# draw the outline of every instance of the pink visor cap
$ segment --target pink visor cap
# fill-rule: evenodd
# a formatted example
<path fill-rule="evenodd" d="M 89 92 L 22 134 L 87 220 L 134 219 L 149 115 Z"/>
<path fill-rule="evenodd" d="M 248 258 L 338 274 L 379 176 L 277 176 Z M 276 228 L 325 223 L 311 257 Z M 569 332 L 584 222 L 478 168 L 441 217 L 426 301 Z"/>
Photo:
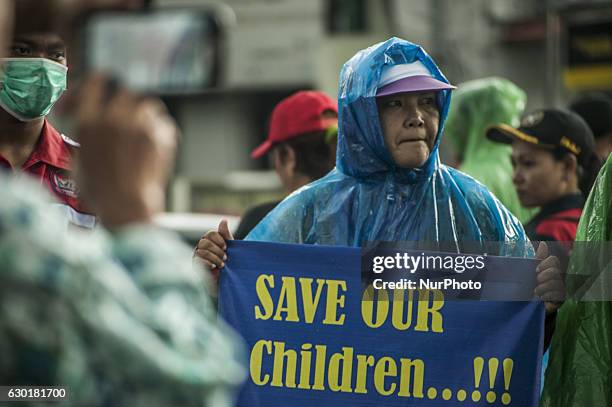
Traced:
<path fill-rule="evenodd" d="M 422 62 L 416 61 L 412 63 L 395 65 L 384 68 L 379 81 L 376 97 L 379 97 L 398 93 L 431 91 L 450 90 L 456 89 L 456 87 L 447 83 L 441 81 L 434 78 Z"/>

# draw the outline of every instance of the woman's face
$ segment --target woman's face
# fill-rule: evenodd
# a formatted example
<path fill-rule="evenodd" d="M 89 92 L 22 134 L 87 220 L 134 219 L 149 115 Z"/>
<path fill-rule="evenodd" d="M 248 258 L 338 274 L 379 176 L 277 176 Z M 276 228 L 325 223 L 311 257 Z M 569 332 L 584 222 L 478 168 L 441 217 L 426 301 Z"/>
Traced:
<path fill-rule="evenodd" d="M 511 158 L 513 169 L 513 181 L 520 201 L 522 205 L 529 208 L 543 206 L 565 195 L 567 190 L 568 169 L 566 163 L 555 159 L 551 151 L 545 149 L 523 141 L 515 141 L 512 145 L 512 153 Z"/>
<path fill-rule="evenodd" d="M 439 121 L 439 113 L 437 105 L 435 92 L 414 92 L 394 94 L 377 98 L 378 111 L 385 144 L 397 166 L 403 168 L 418 168 L 426 162 L 433 148 L 438 131 Z"/>

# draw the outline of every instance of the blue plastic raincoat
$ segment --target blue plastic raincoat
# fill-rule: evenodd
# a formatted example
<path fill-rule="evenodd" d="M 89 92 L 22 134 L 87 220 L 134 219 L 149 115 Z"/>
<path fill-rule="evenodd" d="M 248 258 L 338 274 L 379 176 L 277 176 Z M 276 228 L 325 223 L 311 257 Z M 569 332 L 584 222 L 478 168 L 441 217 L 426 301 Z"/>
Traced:
<path fill-rule="evenodd" d="M 397 167 L 385 145 L 379 119 L 375 95 L 383 66 L 421 61 L 436 79 L 449 83 L 429 55 L 419 46 L 399 38 L 392 38 L 359 52 L 345 64 L 340 74 L 339 97 L 339 133 L 336 168 L 324 177 L 300 189 L 289 196 L 280 204 L 247 236 L 247 240 L 355 246 L 361 246 L 374 241 L 408 241 L 453 242 L 457 250 L 462 250 L 463 242 L 499 241 L 505 243 L 498 254 L 521 256 L 529 255 L 532 250 L 521 224 L 484 186 L 465 174 L 441 164 L 438 149 L 450 103 L 450 91 L 439 91 L 440 123 L 435 145 L 428 160 L 419 168 L 408 169 Z"/>

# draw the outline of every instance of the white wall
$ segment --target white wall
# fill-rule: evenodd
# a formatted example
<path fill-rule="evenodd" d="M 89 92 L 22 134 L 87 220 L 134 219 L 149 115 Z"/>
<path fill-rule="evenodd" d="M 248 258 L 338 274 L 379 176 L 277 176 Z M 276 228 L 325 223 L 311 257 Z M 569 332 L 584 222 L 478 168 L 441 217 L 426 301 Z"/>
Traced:
<path fill-rule="evenodd" d="M 460 1 L 444 0 L 447 8 L 447 36 L 444 41 L 442 52 L 446 55 L 444 68 L 450 79 L 458 83 L 463 81 L 490 76 L 501 76 L 513 81 L 528 93 L 528 109 L 544 106 L 546 102 L 546 55 L 544 43 L 534 43 L 505 45 L 501 44 L 501 26 L 496 20 L 506 13 L 507 18 L 518 18 L 517 11 L 521 2 L 514 2 L 515 8 L 495 6 L 501 2 L 493 2 L 489 0 L 466 0 Z"/>
<path fill-rule="evenodd" d="M 177 7 L 189 7 L 219 11 L 226 25 L 223 43 L 223 66 L 218 89 L 203 95 L 171 99 L 172 110 L 179 121 L 183 132 L 177 171 L 178 175 L 203 182 L 220 183 L 220 177 L 232 171 L 252 169 L 262 165 L 250 159 L 250 150 L 265 138 L 264 124 L 273 104 L 297 88 L 314 87 L 318 73 L 316 56 L 320 49 L 324 26 L 323 0 L 158 0 L 154 3 L 158 8 Z"/>
<path fill-rule="evenodd" d="M 321 38 L 307 44 L 300 55 L 311 53 L 312 64 L 301 77 L 313 79 L 301 82 L 294 77 L 287 82 L 266 84 L 268 91 L 288 92 L 292 86 L 307 86 L 324 90 L 333 96 L 337 95 L 339 71 L 343 64 L 359 50 L 395 35 L 423 45 L 437 60 L 451 81 L 456 83 L 485 76 L 497 75 L 507 77 L 526 90 L 529 96 L 528 107 L 533 108 L 546 105 L 546 84 L 545 52 L 544 43 L 521 45 L 500 45 L 500 26 L 494 22 L 505 17 L 512 19 L 529 11 L 529 0 L 512 0 L 513 7 L 508 7 L 506 0 L 396 0 L 391 13 L 396 17 L 397 26 L 390 25 L 380 0 L 368 0 L 369 31 L 356 35 L 328 35 L 323 32 L 323 0 L 157 0 L 163 7 L 183 4 L 200 5 L 210 3 L 228 4 L 237 10 L 235 22 L 239 28 L 235 32 L 254 33 L 258 24 L 262 24 L 262 42 L 271 45 L 278 36 L 278 43 L 287 43 L 285 36 L 291 35 L 292 24 L 303 34 L 310 30 Z M 254 90 L 246 92 L 233 89 L 199 97 L 191 97 L 174 103 L 173 108 L 181 124 L 184 134 L 180 155 L 178 174 L 190 178 L 219 180 L 220 176 L 231 171 L 257 168 L 257 164 L 250 159 L 249 150 L 266 135 L 260 134 L 266 114 L 262 114 L 261 101 Z M 266 14 L 259 12 L 249 21 L 247 9 L 254 5 L 263 7 L 284 5 L 281 12 L 291 14 L 291 4 L 303 6 L 313 1 L 320 4 L 315 8 L 297 9 L 305 21 L 295 22 L 295 14 L 283 23 L 282 18 L 266 20 Z M 288 67 L 291 71 L 271 75 L 289 77 L 304 66 L 303 62 Z M 238 76 L 236 66 L 229 71 Z M 301 51 L 299 40 L 294 49 Z M 439 27 L 432 26 L 433 21 L 438 21 Z M 242 29 L 239 24 L 248 24 L 247 28 Z M 437 6 L 441 14 L 434 14 Z M 253 45 L 243 51 L 248 52 Z"/>
<path fill-rule="evenodd" d="M 230 170 L 244 170 L 250 167 L 249 147 L 252 130 L 256 125 L 252 112 L 252 99 L 241 95 L 220 93 L 203 97 L 194 97 L 180 101 L 173 107 L 176 113 L 183 135 L 180 147 L 180 157 L 177 170 L 182 176 L 204 181 L 209 180 L 213 182 Z"/>

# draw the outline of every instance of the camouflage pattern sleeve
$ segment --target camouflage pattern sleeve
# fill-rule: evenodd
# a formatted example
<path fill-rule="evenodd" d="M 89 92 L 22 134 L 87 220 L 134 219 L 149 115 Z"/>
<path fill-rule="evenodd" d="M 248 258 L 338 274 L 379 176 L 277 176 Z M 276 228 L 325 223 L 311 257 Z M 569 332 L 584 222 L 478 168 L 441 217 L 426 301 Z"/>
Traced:
<path fill-rule="evenodd" d="M 245 376 L 243 346 L 236 334 L 217 318 L 201 276 L 191 263 L 191 249 L 183 245 L 176 236 L 147 225 L 128 227 L 112 235 L 102 230 L 91 232 L 67 231 L 62 219 L 49 210 L 47 195 L 38 187 L 23 180 L 8 179 L 0 174 L 0 335 L 0 382 L 4 385 L 54 385 L 67 387 L 68 405 L 203 405 L 232 406 L 234 392 Z"/>

